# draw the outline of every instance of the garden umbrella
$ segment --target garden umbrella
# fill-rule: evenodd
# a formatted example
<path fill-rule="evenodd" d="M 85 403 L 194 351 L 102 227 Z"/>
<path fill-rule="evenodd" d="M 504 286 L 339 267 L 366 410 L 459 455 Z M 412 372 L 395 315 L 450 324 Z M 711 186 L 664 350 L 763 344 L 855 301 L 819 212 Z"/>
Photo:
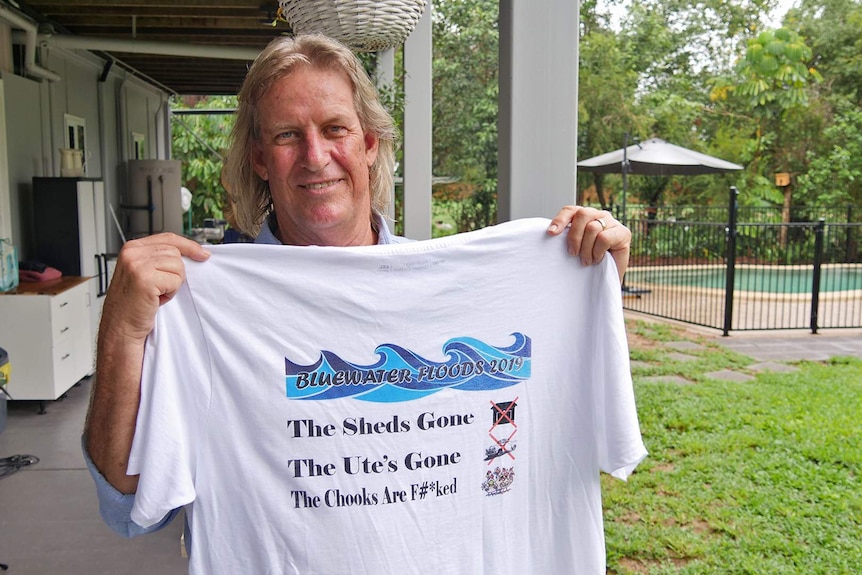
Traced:
<path fill-rule="evenodd" d="M 577 163 L 577 166 L 585 171 L 600 173 L 622 173 L 624 161 L 627 165 L 627 173 L 631 174 L 665 176 L 672 175 L 697 175 L 742 170 L 743 166 L 672 144 L 658 138 L 651 139 L 631 145 L 618 150 L 600 155 Z"/>
<path fill-rule="evenodd" d="M 578 168 L 588 172 L 603 173 L 621 173 L 623 177 L 622 201 L 623 205 L 623 223 L 626 223 L 626 212 L 627 174 L 663 176 L 678 175 L 697 175 L 742 170 L 743 166 L 733 163 L 669 143 L 659 138 L 654 138 L 628 146 L 628 133 L 626 135 L 624 147 L 577 163 Z"/>

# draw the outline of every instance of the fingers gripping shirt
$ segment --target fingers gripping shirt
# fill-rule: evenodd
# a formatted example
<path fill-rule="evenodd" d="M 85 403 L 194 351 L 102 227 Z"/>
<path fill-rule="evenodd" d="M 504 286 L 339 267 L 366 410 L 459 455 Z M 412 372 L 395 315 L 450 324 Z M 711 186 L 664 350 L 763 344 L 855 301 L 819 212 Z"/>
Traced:
<path fill-rule="evenodd" d="M 625 478 L 646 454 L 639 432 L 630 375 L 617 272 L 610 259 L 588 268 L 566 254 L 564 238 L 545 235 L 548 221 L 532 218 L 443 239 L 396 245 L 346 248 L 239 245 L 215 246 L 207 263 L 187 262 L 187 284 L 158 312 L 156 327 L 147 344 L 140 410 L 129 473 L 141 473 L 132 519 L 146 527 L 177 506 L 191 504 L 191 573 L 315 573 L 436 574 L 605 573 L 599 471 Z"/>

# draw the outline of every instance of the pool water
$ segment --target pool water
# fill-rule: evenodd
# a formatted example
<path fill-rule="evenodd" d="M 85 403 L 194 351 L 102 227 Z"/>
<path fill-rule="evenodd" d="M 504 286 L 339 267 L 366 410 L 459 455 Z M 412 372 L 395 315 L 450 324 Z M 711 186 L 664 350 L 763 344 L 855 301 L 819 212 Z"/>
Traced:
<path fill-rule="evenodd" d="M 745 267 L 736 267 L 734 274 L 734 290 L 789 294 L 796 293 L 811 293 L 813 268 L 779 267 Z M 640 283 L 724 289 L 726 282 L 726 267 L 696 268 L 656 268 L 630 270 L 626 275 L 626 283 L 632 285 Z M 821 272 L 820 287 L 821 292 L 836 292 L 854 290 L 862 290 L 862 266 L 857 267 L 823 268 Z"/>

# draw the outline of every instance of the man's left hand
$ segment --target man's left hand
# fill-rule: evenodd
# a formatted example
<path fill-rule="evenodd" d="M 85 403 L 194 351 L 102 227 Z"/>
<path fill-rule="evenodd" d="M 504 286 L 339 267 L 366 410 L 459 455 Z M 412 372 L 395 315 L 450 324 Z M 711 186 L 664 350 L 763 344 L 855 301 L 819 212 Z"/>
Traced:
<path fill-rule="evenodd" d="M 614 260 L 622 281 L 628 264 L 632 235 L 630 230 L 613 217 L 610 212 L 593 208 L 569 205 L 562 208 L 553 219 L 548 229 L 548 235 L 559 235 L 568 229 L 567 238 L 567 249 L 572 256 L 579 256 L 584 266 L 600 262 L 606 253 L 610 253 Z"/>

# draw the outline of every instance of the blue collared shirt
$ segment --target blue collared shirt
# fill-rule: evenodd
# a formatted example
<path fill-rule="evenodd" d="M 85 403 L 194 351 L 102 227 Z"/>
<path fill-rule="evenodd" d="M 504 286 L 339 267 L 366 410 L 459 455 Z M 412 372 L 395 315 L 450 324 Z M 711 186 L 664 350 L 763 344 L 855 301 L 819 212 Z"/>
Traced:
<path fill-rule="evenodd" d="M 394 235 L 389 229 L 384 217 L 375 213 L 373 216 L 373 226 L 378 234 L 378 245 L 385 245 L 409 242 L 409 239 L 399 236 Z M 270 218 L 273 216 L 269 216 L 264 222 L 256 238 L 254 243 L 265 244 L 281 245 L 282 242 L 272 233 Z"/>

